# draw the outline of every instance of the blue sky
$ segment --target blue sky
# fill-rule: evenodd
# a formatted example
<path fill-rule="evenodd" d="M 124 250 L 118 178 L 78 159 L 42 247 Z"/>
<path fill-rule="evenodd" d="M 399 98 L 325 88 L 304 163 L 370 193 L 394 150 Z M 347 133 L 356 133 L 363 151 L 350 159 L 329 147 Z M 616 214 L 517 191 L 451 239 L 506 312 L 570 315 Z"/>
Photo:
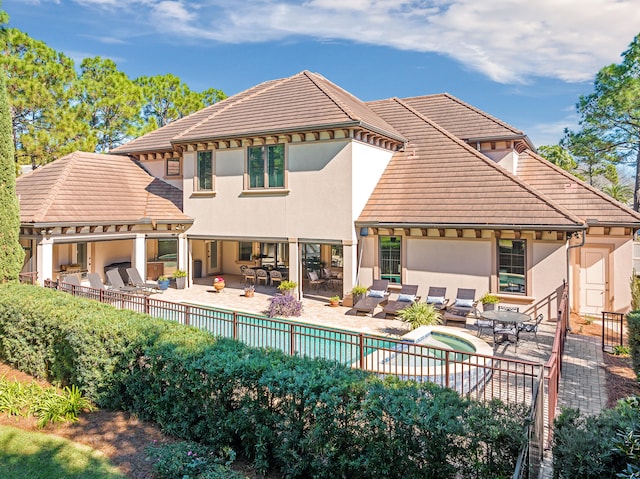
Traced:
<path fill-rule="evenodd" d="M 10 16 L 9 26 L 17 28 L 79 62 L 86 57 L 99 56 L 112 58 L 129 77 L 173 73 L 197 91 L 214 86 L 231 95 L 263 81 L 289 76 L 305 69 L 317 72 L 363 100 L 415 96 L 446 91 L 526 132 L 536 145 L 557 144 L 565 127 L 576 128 L 575 104 L 581 94 L 590 94 L 594 75 L 604 65 L 620 62 L 620 56 L 640 29 L 640 9 L 636 0 L 220 0 L 3 0 L 2 6 Z"/>

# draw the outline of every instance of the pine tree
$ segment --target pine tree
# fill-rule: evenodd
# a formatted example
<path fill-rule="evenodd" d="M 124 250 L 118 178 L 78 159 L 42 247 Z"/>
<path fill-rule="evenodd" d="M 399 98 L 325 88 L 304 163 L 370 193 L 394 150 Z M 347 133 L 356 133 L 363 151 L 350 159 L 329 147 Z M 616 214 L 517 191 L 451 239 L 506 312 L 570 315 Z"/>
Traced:
<path fill-rule="evenodd" d="M 17 281 L 24 259 L 24 251 L 19 242 L 19 236 L 20 220 L 18 199 L 16 193 L 16 174 L 14 158 L 14 147 L 12 137 L 12 123 L 7 99 L 5 74 L 4 69 L 0 69 L 0 282 Z"/>

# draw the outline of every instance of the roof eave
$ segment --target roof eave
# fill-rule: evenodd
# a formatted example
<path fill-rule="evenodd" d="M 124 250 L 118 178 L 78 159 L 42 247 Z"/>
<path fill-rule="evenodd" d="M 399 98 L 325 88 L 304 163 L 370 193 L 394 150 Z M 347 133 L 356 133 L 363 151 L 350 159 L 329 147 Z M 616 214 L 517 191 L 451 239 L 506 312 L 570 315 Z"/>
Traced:
<path fill-rule="evenodd" d="M 587 224 L 558 225 L 542 225 L 512 224 L 504 224 L 498 223 L 492 224 L 482 223 L 484 224 L 470 223 L 399 223 L 368 221 L 355 221 L 356 228 L 366 227 L 377 228 L 426 228 L 463 229 L 498 230 L 516 230 L 521 231 L 525 230 L 534 231 L 582 231 L 588 228 Z"/>

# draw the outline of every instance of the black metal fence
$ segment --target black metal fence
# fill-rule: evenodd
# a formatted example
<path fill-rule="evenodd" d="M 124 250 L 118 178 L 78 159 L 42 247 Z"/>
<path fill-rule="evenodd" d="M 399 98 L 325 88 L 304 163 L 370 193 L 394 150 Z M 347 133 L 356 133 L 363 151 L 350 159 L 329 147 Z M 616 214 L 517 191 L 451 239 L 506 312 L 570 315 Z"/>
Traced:
<path fill-rule="evenodd" d="M 624 333 L 624 322 L 625 316 L 623 313 L 609 312 L 602 312 L 602 350 L 608 352 L 614 352 L 615 348 L 624 345 L 625 336 Z"/>

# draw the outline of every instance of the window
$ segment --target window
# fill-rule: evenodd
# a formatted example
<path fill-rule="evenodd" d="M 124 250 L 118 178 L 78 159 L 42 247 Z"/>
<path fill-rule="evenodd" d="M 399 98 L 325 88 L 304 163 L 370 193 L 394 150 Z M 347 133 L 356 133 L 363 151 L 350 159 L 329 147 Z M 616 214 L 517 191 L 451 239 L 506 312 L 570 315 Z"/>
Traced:
<path fill-rule="evenodd" d="M 239 255 L 238 257 L 239 261 L 250 261 L 252 258 L 252 252 L 253 244 L 250 242 L 239 242 Z"/>
<path fill-rule="evenodd" d="M 387 279 L 393 283 L 401 283 L 401 238 L 394 236 L 380 236 L 380 251 L 379 260 L 381 276 L 381 279 Z"/>
<path fill-rule="evenodd" d="M 507 293 L 517 293 L 526 294 L 526 244 L 525 240 L 501 240 L 498 240 L 498 269 L 499 291 Z"/>
<path fill-rule="evenodd" d="M 87 242 L 76 243 L 76 259 L 75 263 L 79 265 L 82 270 L 87 270 Z"/>
<path fill-rule="evenodd" d="M 248 180 L 250 189 L 275 188 L 284 188 L 285 178 L 285 163 L 284 144 L 279 144 L 275 145 L 257 146 L 248 148 Z"/>
<path fill-rule="evenodd" d="M 172 176 L 176 177 L 181 175 L 180 164 L 180 158 L 168 158 L 166 161 L 166 167 L 165 176 Z"/>
<path fill-rule="evenodd" d="M 331 267 L 343 267 L 343 245 L 331 245 Z"/>
<path fill-rule="evenodd" d="M 213 191 L 213 156 L 211 151 L 203 151 L 197 153 L 197 190 L 202 191 Z"/>

